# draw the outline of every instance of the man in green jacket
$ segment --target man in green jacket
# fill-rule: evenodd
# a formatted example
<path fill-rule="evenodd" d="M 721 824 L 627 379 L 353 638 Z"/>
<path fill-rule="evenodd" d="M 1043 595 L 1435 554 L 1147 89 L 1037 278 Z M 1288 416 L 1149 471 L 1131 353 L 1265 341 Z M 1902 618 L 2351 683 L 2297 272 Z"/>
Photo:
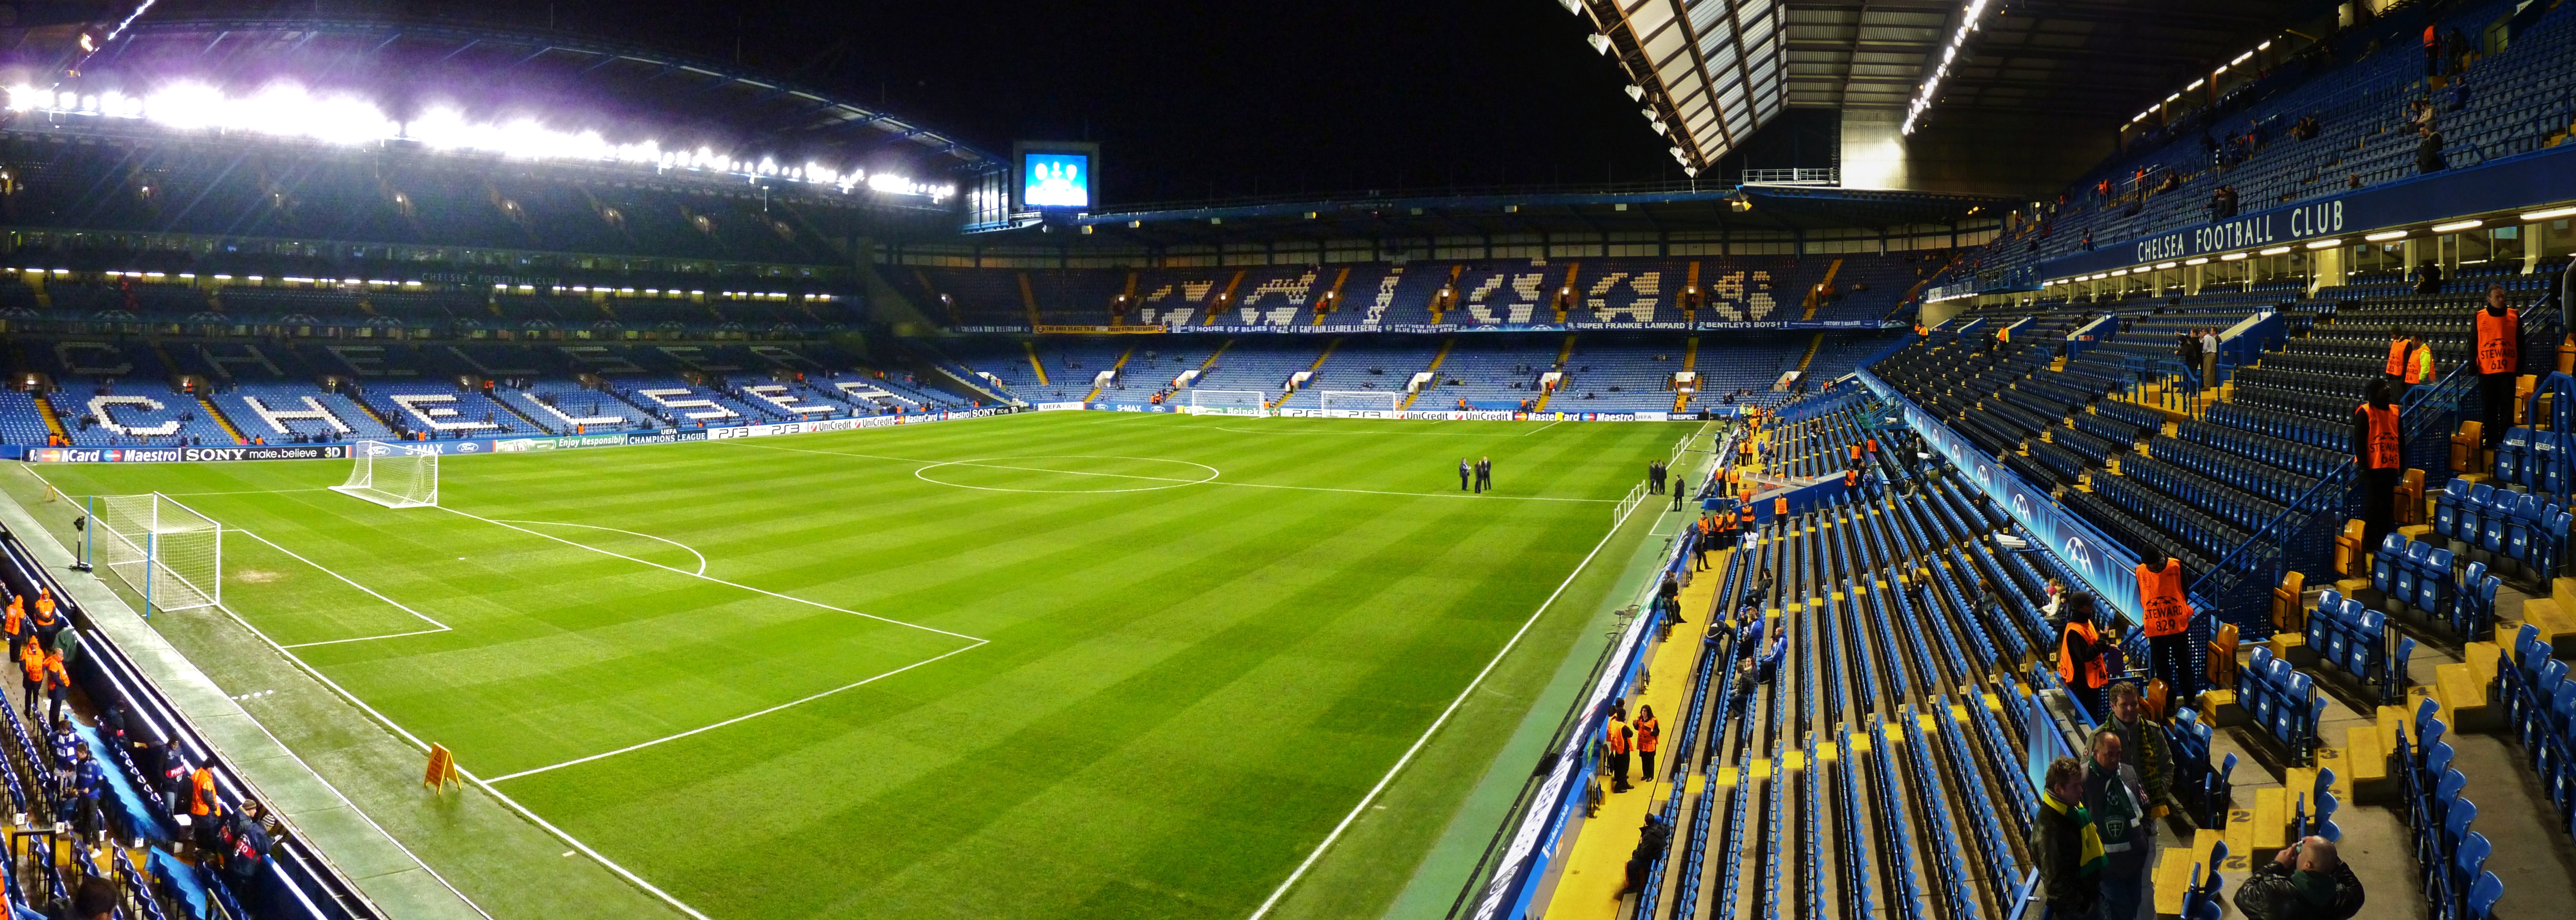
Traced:
<path fill-rule="evenodd" d="M 2042 892 L 2053 917 L 2079 918 L 2094 914 L 2101 896 L 2101 872 L 2107 859 L 2093 821 L 2082 805 L 2085 767 L 2075 757 L 2061 757 L 2052 762 L 2044 778 L 2041 806 L 2033 823 L 2031 848 L 2040 869 Z"/>
<path fill-rule="evenodd" d="M 2163 812 L 2182 813 L 2184 809 L 2169 807 L 2170 781 L 2173 771 L 2170 750 L 2162 728 L 2144 717 L 2141 697 L 2135 684 L 2120 682 L 2108 686 L 2110 716 L 2096 729 L 2095 736 L 2114 735 L 2121 739 L 2121 763 L 2135 771 L 2151 817 L 2161 817 Z"/>

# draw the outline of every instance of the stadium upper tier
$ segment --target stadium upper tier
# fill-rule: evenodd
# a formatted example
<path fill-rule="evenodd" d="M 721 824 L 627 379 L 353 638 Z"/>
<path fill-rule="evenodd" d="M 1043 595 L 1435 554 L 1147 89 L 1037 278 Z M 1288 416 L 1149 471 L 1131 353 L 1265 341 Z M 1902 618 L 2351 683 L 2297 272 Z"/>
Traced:
<path fill-rule="evenodd" d="M 884 265 L 878 271 L 935 321 L 951 327 L 1043 327 L 1346 326 L 1393 327 L 1438 324 L 1496 327 L 1537 325 L 1827 322 L 1865 324 L 1891 318 L 1911 300 L 1919 283 L 1938 263 L 1904 255 L 1631 257 L 1460 260 L 1142 269 L 985 269 Z"/>
<path fill-rule="evenodd" d="M 0 218 L 21 235 L 18 246 L 105 249 L 118 244 L 99 235 L 152 234 L 227 240 L 293 240 L 321 254 L 365 256 L 367 246 L 443 247 L 458 250 L 438 258 L 409 254 L 421 262 L 485 262 L 464 250 L 534 251 L 644 257 L 701 264 L 696 271 L 744 271 L 740 264 L 847 265 L 854 259 L 853 240 L 871 227 L 871 211 L 861 204 L 797 191 L 513 163 L 258 144 L 179 143 L 131 139 L 85 144 L 53 132 L 17 130 L 0 131 Z M 29 232 L 47 230 L 90 235 L 77 246 Z M 137 241 L 123 244 L 134 249 L 175 249 Z M 228 254 L 252 247 L 237 242 L 223 248 Z"/>
<path fill-rule="evenodd" d="M 2024 207 L 2000 237 L 1962 262 L 1960 271 L 1998 277 L 2023 266 L 2197 226 L 2243 213 L 2319 200 L 2425 174 L 2423 126 L 2438 133 L 2439 170 L 2467 168 L 2565 143 L 2576 123 L 2576 4 L 2489 2 L 2401 5 L 2379 20 L 2332 35 L 2266 75 L 2164 125 L 2133 133 L 2124 151 L 2105 160 L 2049 201 Z M 2438 57 L 2422 51 L 2427 25 L 2445 42 Z M 2462 54 L 2450 52 L 2454 38 L 2466 44 Z"/>

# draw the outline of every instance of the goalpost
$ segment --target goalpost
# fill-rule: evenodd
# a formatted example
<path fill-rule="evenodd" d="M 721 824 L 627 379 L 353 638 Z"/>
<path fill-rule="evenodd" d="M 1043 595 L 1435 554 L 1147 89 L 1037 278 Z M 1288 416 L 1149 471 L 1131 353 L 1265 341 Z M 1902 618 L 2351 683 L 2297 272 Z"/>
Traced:
<path fill-rule="evenodd" d="M 1326 390 L 1320 392 L 1322 414 L 1329 418 L 1392 418 L 1398 415 L 1401 394 L 1391 392 Z"/>
<path fill-rule="evenodd" d="M 1191 389 L 1189 400 L 1185 407 L 1186 413 L 1196 415 L 1230 415 L 1264 417 L 1272 414 L 1264 391 Z"/>
<path fill-rule="evenodd" d="M 168 612 L 220 605 L 221 601 L 221 531 L 219 523 L 157 492 L 143 495 L 90 496 L 84 534 L 85 556 L 94 569 L 106 569 L 143 596 L 145 612 L 156 609 Z"/>
<path fill-rule="evenodd" d="M 355 463 L 347 482 L 331 489 L 391 508 L 437 506 L 438 452 L 432 448 L 376 441 L 359 441 L 351 448 Z"/>

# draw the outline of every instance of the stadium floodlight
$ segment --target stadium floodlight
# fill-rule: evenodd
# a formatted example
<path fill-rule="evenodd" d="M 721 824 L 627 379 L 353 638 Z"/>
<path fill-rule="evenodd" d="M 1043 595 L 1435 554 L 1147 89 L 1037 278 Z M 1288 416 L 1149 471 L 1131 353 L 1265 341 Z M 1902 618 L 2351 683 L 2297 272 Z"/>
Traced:
<path fill-rule="evenodd" d="M 367 440 L 352 445 L 354 465 L 348 481 L 331 489 L 391 508 L 432 507 L 437 506 L 438 450 L 429 447 Z"/>
<path fill-rule="evenodd" d="M 140 495 L 92 496 L 87 503 L 87 525 L 84 529 L 84 560 L 95 569 L 103 568 L 142 596 L 145 610 L 179 611 L 221 604 L 221 527 L 217 522 L 158 492 Z"/>
<path fill-rule="evenodd" d="M 1192 389 L 1184 411 L 1189 415 L 1224 415 L 1266 417 L 1271 414 L 1266 393 L 1262 391 Z"/>
<path fill-rule="evenodd" d="M 1320 390 L 1322 412 L 1327 418 L 1392 418 L 1398 416 L 1399 394 L 1393 392 Z"/>

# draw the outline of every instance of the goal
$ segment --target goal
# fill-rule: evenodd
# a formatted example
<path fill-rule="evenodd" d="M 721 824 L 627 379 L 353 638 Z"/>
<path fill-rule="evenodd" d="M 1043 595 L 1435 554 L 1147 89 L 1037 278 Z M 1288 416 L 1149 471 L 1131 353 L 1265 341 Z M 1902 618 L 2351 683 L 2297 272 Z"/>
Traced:
<path fill-rule="evenodd" d="M 354 466 L 347 482 L 331 489 L 391 508 L 437 506 L 438 452 L 432 448 L 375 441 L 361 441 L 353 445 Z"/>
<path fill-rule="evenodd" d="M 217 522 L 160 493 L 89 497 L 83 553 L 94 569 L 105 569 L 143 597 L 146 610 L 179 611 L 221 604 L 221 527 Z"/>
<path fill-rule="evenodd" d="M 1326 390 L 1320 392 L 1321 407 L 1324 417 L 1341 418 L 1391 418 L 1397 416 L 1401 394 L 1391 392 Z"/>
<path fill-rule="evenodd" d="M 1191 389 L 1185 412 L 1196 415 L 1228 415 L 1266 417 L 1271 414 L 1266 393 L 1262 391 Z"/>

